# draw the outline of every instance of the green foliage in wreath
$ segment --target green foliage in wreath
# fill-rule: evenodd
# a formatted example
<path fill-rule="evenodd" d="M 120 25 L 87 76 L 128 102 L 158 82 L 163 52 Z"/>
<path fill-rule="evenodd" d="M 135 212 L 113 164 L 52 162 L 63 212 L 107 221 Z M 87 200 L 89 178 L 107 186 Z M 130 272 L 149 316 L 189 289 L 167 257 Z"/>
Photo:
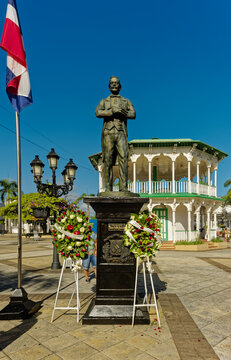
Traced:
<path fill-rule="evenodd" d="M 151 259 L 156 253 L 160 249 L 161 243 L 160 231 L 161 227 L 161 222 L 157 215 L 146 211 L 144 211 L 137 214 L 131 214 L 130 219 L 126 225 L 125 230 L 123 237 L 124 241 L 124 245 L 129 247 L 129 251 L 133 253 L 135 257 L 143 258 L 147 258 Z"/>
<path fill-rule="evenodd" d="M 91 235 L 93 234 L 92 228 L 92 224 L 89 223 L 89 219 L 86 215 L 86 212 L 79 210 L 75 205 L 71 204 L 71 205 L 64 207 L 57 218 L 56 223 L 52 231 L 53 232 L 54 240 L 53 240 L 58 253 L 63 257 L 67 258 L 70 257 L 73 259 L 85 258 L 90 244 Z M 75 239 L 72 235 L 76 237 Z"/>

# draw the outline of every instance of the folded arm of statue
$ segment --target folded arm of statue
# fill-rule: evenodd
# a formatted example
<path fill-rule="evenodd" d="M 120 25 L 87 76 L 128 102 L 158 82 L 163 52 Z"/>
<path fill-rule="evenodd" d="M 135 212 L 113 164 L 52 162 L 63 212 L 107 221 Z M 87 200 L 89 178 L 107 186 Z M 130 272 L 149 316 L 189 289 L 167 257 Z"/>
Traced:
<path fill-rule="evenodd" d="M 104 99 L 102 100 L 101 100 L 97 107 L 95 112 L 96 116 L 96 117 L 101 118 L 109 117 L 113 115 L 112 109 L 111 108 L 109 109 L 105 109 L 105 103 Z"/>

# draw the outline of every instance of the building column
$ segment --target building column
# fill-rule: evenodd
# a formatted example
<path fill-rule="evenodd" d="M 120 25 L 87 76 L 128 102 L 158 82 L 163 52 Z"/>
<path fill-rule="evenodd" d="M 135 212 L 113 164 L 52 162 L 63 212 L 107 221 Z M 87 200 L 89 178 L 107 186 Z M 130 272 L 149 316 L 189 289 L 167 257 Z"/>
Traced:
<path fill-rule="evenodd" d="M 136 193 L 136 161 L 133 161 L 133 192 Z"/>
<path fill-rule="evenodd" d="M 210 232 L 211 228 L 211 219 L 210 214 L 211 216 L 211 210 L 208 210 L 207 213 L 207 240 L 209 241 L 211 240 L 211 236 Z"/>
<path fill-rule="evenodd" d="M 214 180 L 215 192 L 215 196 L 217 196 L 217 167 L 215 167 L 214 170 Z"/>
<path fill-rule="evenodd" d="M 191 193 L 191 160 L 188 160 L 188 192 Z"/>
<path fill-rule="evenodd" d="M 200 210 L 198 210 L 195 212 L 196 216 L 196 228 L 198 235 L 200 232 Z"/>
<path fill-rule="evenodd" d="M 99 192 L 102 192 L 103 190 L 103 182 L 102 169 L 102 165 L 100 165 L 99 167 L 98 165 L 99 179 Z"/>
<path fill-rule="evenodd" d="M 200 186 L 199 181 L 200 179 L 199 174 L 199 170 L 200 162 L 197 162 L 197 193 L 198 195 L 200 191 L 199 186 Z"/>
<path fill-rule="evenodd" d="M 172 239 L 174 244 L 176 242 L 175 235 L 175 225 L 176 213 L 176 209 L 173 208 L 172 211 Z"/>
<path fill-rule="evenodd" d="M 213 226 L 217 231 L 217 214 L 218 213 L 214 212 L 214 222 Z"/>
<path fill-rule="evenodd" d="M 210 195 L 210 191 L 211 181 L 211 175 L 210 177 L 211 173 L 210 171 L 211 169 L 211 165 L 208 165 L 207 168 L 207 172 L 208 176 L 207 174 L 208 178 L 208 195 Z"/>
<path fill-rule="evenodd" d="M 135 192 L 140 192 L 138 191 L 140 190 L 136 191 L 136 164 L 137 160 L 140 156 L 140 153 L 139 155 L 137 154 L 132 154 L 134 155 L 130 156 L 130 160 L 132 161 L 133 167 L 133 179 L 132 188 L 132 192 L 137 193 Z"/>
<path fill-rule="evenodd" d="M 191 212 L 191 207 L 188 207 L 188 241 L 191 241 L 191 216 L 192 210 Z"/>
<path fill-rule="evenodd" d="M 172 193 L 175 193 L 175 160 L 172 160 Z"/>
<path fill-rule="evenodd" d="M 152 161 L 149 160 L 148 163 L 149 167 L 148 171 L 149 169 L 149 194 L 153 193 L 152 192 L 151 185 L 151 167 Z"/>

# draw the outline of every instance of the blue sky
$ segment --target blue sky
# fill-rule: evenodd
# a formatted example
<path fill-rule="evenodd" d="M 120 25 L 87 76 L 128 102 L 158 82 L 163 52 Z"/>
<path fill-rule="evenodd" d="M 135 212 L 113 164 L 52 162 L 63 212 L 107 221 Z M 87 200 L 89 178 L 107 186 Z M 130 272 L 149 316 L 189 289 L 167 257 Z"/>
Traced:
<path fill-rule="evenodd" d="M 147 138 L 189 138 L 207 143 L 225 152 L 230 154 L 231 105 L 231 2 L 227 0 L 220 1 L 156 0 L 133 1 L 129 0 L 110 2 L 104 0 L 98 1 L 78 2 L 74 0 L 53 2 L 43 0 L 37 1 L 17 0 L 18 9 L 23 33 L 34 103 L 21 112 L 21 135 L 32 142 L 22 140 L 22 186 L 25 193 L 36 191 L 29 164 L 37 153 L 45 164 L 43 181 L 52 179 L 46 156 L 52 146 L 61 157 L 58 164 L 57 181 L 62 184 L 61 172 L 71 156 L 78 167 L 73 197 L 85 192 L 96 193 L 98 189 L 98 176 L 88 160 L 88 156 L 101 151 L 100 141 L 102 125 L 102 119 L 96 119 L 94 112 L 98 102 L 109 94 L 107 86 L 110 75 L 116 75 L 120 77 L 122 85 L 121 95 L 130 99 L 134 105 L 137 113 L 137 118 L 128 125 L 128 139 Z M 14 134 L 0 126 L 0 179 L 7 178 L 16 180 L 16 142 Z M 0 124 L 15 131 L 15 114 L 5 92 L 6 53 L 0 49 Z M 218 195 L 225 194 L 224 182 L 231 177 L 231 158 L 228 157 L 220 163 L 218 170 Z M 0 33 L 2 33 L 8 0 L 2 0 L 0 10 Z"/>

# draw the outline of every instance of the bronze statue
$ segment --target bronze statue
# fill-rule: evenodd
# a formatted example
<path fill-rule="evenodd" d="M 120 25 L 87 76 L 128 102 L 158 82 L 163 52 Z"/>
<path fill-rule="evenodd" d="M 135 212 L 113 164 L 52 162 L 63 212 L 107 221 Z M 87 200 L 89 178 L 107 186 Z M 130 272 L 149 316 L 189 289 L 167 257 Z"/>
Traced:
<path fill-rule="evenodd" d="M 135 109 L 130 101 L 119 95 L 121 88 L 119 77 L 112 76 L 109 81 L 109 90 L 111 91 L 111 95 L 106 98 L 101 100 L 96 109 L 96 116 L 99 118 L 104 118 L 104 122 L 101 139 L 104 168 L 104 172 L 105 192 L 113 191 L 113 165 L 115 165 L 116 158 L 118 155 L 119 171 L 119 192 L 127 192 L 128 174 L 128 153 L 127 130 L 127 119 L 135 119 L 136 115 Z"/>

